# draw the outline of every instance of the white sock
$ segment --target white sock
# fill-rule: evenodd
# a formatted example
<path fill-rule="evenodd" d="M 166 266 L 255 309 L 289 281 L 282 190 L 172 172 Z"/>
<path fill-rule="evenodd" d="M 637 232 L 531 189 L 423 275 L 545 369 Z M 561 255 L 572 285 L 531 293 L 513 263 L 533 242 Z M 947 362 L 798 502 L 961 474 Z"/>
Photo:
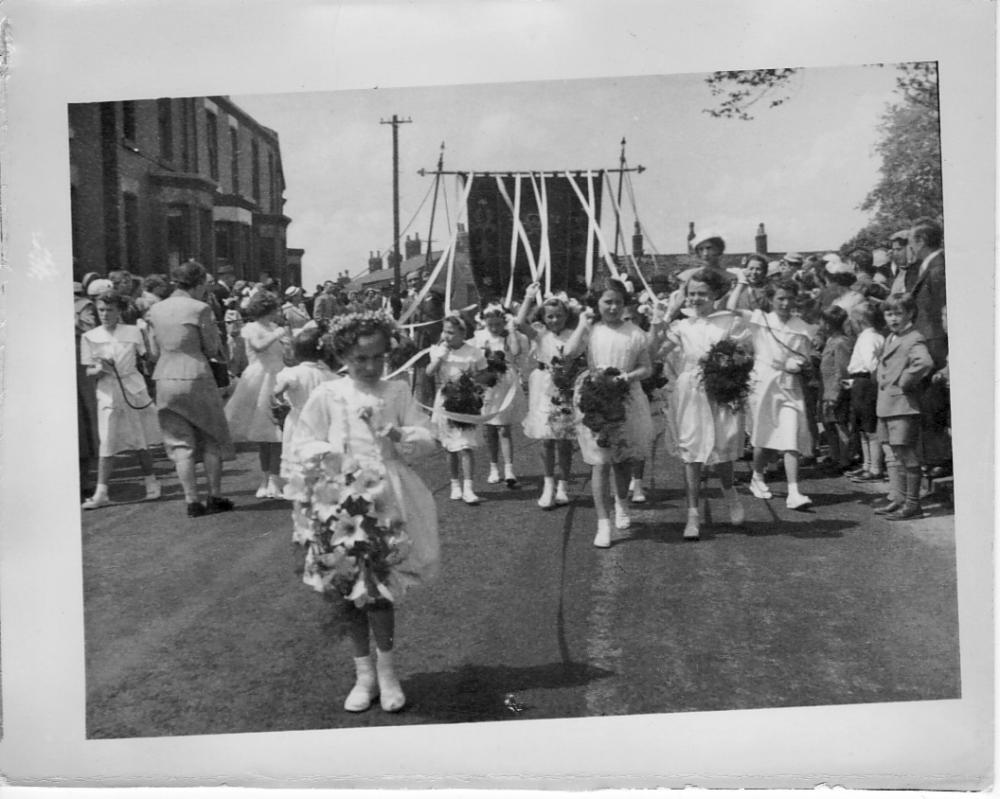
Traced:
<path fill-rule="evenodd" d="M 96 500 L 103 500 L 108 498 L 108 485 L 104 484 L 98 483 L 93 494 L 92 498 Z"/>
<path fill-rule="evenodd" d="M 152 487 L 157 485 L 158 481 L 155 475 L 145 475 L 144 478 L 145 485 L 148 487 Z"/>
<path fill-rule="evenodd" d="M 752 479 L 758 482 L 765 482 L 764 474 L 755 470 L 752 473 Z"/>
<path fill-rule="evenodd" d="M 799 494 L 799 488 L 797 482 L 790 482 L 787 484 L 788 490 L 788 496 L 794 496 Z"/>

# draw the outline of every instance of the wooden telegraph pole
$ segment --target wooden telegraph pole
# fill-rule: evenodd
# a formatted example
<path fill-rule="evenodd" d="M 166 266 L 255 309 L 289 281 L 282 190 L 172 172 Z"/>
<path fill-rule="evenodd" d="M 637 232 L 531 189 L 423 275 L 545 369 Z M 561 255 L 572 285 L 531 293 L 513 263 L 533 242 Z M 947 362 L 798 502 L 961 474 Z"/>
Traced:
<path fill-rule="evenodd" d="M 620 215 L 617 210 L 621 207 L 622 189 L 626 161 L 625 156 L 625 150 L 626 140 L 623 136 L 621 143 L 620 166 L 617 193 L 616 218 L 616 227 L 614 241 L 614 254 L 615 262 L 617 263 L 619 239 L 620 237 Z"/>
<path fill-rule="evenodd" d="M 411 123 L 411 119 L 399 119 L 395 113 L 390 120 L 380 120 L 380 124 L 392 124 L 393 140 L 393 217 L 394 221 L 393 234 L 393 258 L 394 280 L 394 291 L 397 296 L 401 296 L 400 273 L 401 259 L 399 241 L 400 237 L 399 206 L 399 171 L 398 148 L 398 126 L 402 124 Z"/>

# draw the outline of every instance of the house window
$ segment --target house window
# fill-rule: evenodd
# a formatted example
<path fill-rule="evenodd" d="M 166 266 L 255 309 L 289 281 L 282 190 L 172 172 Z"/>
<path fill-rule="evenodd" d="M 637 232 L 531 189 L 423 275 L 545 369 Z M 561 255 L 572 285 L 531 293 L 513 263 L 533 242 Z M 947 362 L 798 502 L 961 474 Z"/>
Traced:
<path fill-rule="evenodd" d="M 189 100 L 191 111 L 191 134 L 192 146 L 191 150 L 192 162 L 190 167 L 191 171 L 197 173 L 199 170 L 199 157 L 198 126 L 197 122 L 198 116 L 198 106 L 195 100 Z"/>
<path fill-rule="evenodd" d="M 214 237 L 212 209 L 202 208 L 198 212 L 200 220 L 199 227 L 201 259 L 203 265 L 214 272 Z"/>
<path fill-rule="evenodd" d="M 127 269 L 134 274 L 138 274 L 140 270 L 139 231 L 139 220 L 138 199 L 136 194 L 129 192 L 124 192 L 123 197 L 125 239 L 125 261 Z"/>
<path fill-rule="evenodd" d="M 185 206 L 173 206 L 168 209 L 166 222 L 167 242 L 167 257 L 168 267 L 172 268 L 187 260 L 191 255 L 191 232 L 189 216 L 189 209 Z"/>
<path fill-rule="evenodd" d="M 218 124 L 217 115 L 211 111 L 206 111 L 206 140 L 209 164 L 209 175 L 214 181 L 219 181 L 219 159 L 218 136 Z"/>
<path fill-rule="evenodd" d="M 268 151 L 268 175 L 270 199 L 270 213 L 280 213 L 280 207 L 278 193 L 276 190 L 274 156 L 273 152 Z"/>
<path fill-rule="evenodd" d="M 134 101 L 124 101 L 122 105 L 123 131 L 123 138 L 133 143 L 136 139 L 136 110 Z"/>
<path fill-rule="evenodd" d="M 215 256 L 218 261 L 232 263 L 235 259 L 232 244 L 230 224 L 225 222 L 216 222 L 214 227 L 215 237 Z"/>
<path fill-rule="evenodd" d="M 160 156 L 165 160 L 173 160 L 173 137 L 172 116 L 171 99 L 164 98 L 157 101 L 160 144 Z"/>
<path fill-rule="evenodd" d="M 254 200 L 259 202 L 260 198 L 260 178 L 259 155 L 259 146 L 257 140 L 253 138 L 252 143 L 252 192 Z"/>
<path fill-rule="evenodd" d="M 238 196 L 240 187 L 239 174 L 239 158 L 238 135 L 238 129 L 230 126 L 231 167 L 232 183 L 232 193 Z"/>

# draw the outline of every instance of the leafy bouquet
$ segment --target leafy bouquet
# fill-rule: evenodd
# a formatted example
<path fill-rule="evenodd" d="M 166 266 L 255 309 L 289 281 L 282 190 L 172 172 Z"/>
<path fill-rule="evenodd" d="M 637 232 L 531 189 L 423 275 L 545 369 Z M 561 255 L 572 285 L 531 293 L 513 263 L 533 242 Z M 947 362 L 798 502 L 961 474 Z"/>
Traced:
<path fill-rule="evenodd" d="M 506 354 L 504 350 L 494 350 L 488 347 L 485 349 L 485 357 L 487 365 L 486 369 L 498 375 L 506 374 L 508 367 L 506 358 Z"/>
<path fill-rule="evenodd" d="M 730 339 L 723 339 L 712 346 L 700 362 L 701 382 L 709 399 L 719 405 L 728 405 L 735 412 L 742 410 L 750 391 L 750 377 L 754 364 L 753 356 L 741 345 Z"/>
<path fill-rule="evenodd" d="M 653 364 L 653 370 L 650 376 L 642 380 L 640 384 L 648 399 L 653 400 L 655 392 L 667 385 L 669 381 L 664 372 L 665 367 L 663 361 L 655 361 Z"/>
<path fill-rule="evenodd" d="M 585 360 L 582 356 L 570 359 L 565 358 L 560 349 L 560 355 L 554 356 L 549 366 L 555 392 L 551 398 L 552 407 L 549 412 L 549 425 L 558 437 L 570 437 L 573 433 L 573 395 L 577 379 L 580 374 L 585 368 Z"/>
<path fill-rule="evenodd" d="M 598 447 L 610 447 L 621 440 L 621 429 L 626 417 L 626 401 L 629 394 L 629 385 L 622 377 L 622 373 L 618 368 L 611 367 L 603 369 L 595 369 L 590 371 L 581 383 L 577 404 L 582 415 L 582 423 L 595 434 Z"/>
<path fill-rule="evenodd" d="M 378 600 L 394 601 L 392 589 L 395 568 L 406 558 L 410 547 L 410 540 L 388 497 L 385 467 L 376 460 L 360 460 L 336 451 L 326 442 L 314 442 L 301 448 L 296 468 L 286 487 L 285 497 L 301 501 L 309 526 L 305 542 L 307 549 L 303 581 L 321 593 L 338 593 L 359 608 Z"/>
<path fill-rule="evenodd" d="M 457 378 L 449 381 L 442 387 L 443 405 L 444 410 L 453 413 L 477 415 L 482 411 L 484 390 L 483 385 L 467 373 L 463 373 Z M 449 424 L 459 428 L 469 428 L 475 426 L 471 423 L 449 420 Z"/>

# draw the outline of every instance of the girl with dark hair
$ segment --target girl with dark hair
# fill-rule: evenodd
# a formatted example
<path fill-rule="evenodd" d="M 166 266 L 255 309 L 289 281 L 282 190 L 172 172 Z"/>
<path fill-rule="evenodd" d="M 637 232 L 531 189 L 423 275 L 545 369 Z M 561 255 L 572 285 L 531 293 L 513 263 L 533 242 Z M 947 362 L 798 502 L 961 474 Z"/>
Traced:
<path fill-rule="evenodd" d="M 611 523 L 608 506 L 608 491 L 614 489 L 615 527 L 626 530 L 631 524 L 627 494 L 632 471 L 632 460 L 646 458 L 654 435 L 649 404 L 640 382 L 652 373 L 646 334 L 637 326 L 623 318 L 631 299 L 626 287 L 619 280 L 609 279 L 589 295 L 590 308 L 581 315 L 581 322 L 565 348 L 570 358 L 585 346 L 591 374 L 613 375 L 627 387 L 624 422 L 611 438 L 605 439 L 583 423 L 586 413 L 580 409 L 581 393 L 585 380 L 578 384 L 575 402 L 578 412 L 578 440 L 584 461 L 592 466 L 592 489 L 597 519 L 597 531 L 593 542 L 595 547 L 606 548 L 611 546 Z"/>
<path fill-rule="evenodd" d="M 482 445 L 482 435 L 479 425 L 452 421 L 445 410 L 445 386 L 454 381 L 458 382 L 463 375 L 473 375 L 486 369 L 487 363 L 483 351 L 467 342 L 467 325 L 459 314 L 451 314 L 444 319 L 441 342 L 432 346 L 426 374 L 436 379 L 437 387 L 432 421 L 436 428 L 438 439 L 448 453 L 451 482 L 450 499 L 461 500 L 470 505 L 477 505 L 480 501 L 473 488 L 473 451 Z"/>
<path fill-rule="evenodd" d="M 749 426 L 754 453 L 750 491 L 757 498 L 770 499 L 772 494 L 765 481 L 765 470 L 774 453 L 781 452 L 783 456 L 788 488 L 786 506 L 793 510 L 811 505 L 811 500 L 799 492 L 798 477 L 800 456 L 813 450 L 807 420 L 801 373 L 812 362 L 811 328 L 792 313 L 799 289 L 797 281 L 786 279 L 774 284 L 771 295 L 772 311 L 766 314 L 760 310 L 739 312 L 750 325 L 755 359 L 753 388 L 749 403 Z M 744 275 L 740 276 L 728 302 L 731 309 L 748 284 Z"/>
<path fill-rule="evenodd" d="M 96 297 L 96 311 L 101 324 L 82 335 L 80 361 L 89 376 L 95 378 L 98 413 L 99 452 L 97 485 L 94 494 L 82 504 L 84 509 L 94 509 L 109 503 L 108 486 L 115 454 L 131 451 L 137 452 L 146 487 L 146 499 L 157 499 L 161 494 L 160 486 L 154 474 L 151 447 L 162 440 L 156 414 L 143 377 L 136 365 L 147 352 L 143 336 L 137 327 L 119 323 L 128 305 L 128 298 L 113 291 L 107 291 Z"/>
<path fill-rule="evenodd" d="M 398 712 L 407 701 L 395 667 L 395 607 L 408 588 L 435 576 L 439 558 L 437 515 L 433 495 L 406 461 L 435 451 L 429 421 L 411 394 L 407 382 L 383 378 L 396 323 L 385 313 L 367 311 L 333 319 L 326 344 L 347 367 L 348 377 L 318 384 L 303 408 L 293 437 L 294 458 L 313 467 L 289 483 L 289 496 L 306 503 L 310 525 L 303 581 L 318 591 L 344 598 L 339 605 L 342 622 L 354 652 L 355 682 L 343 705 L 348 712 L 364 712 L 378 698 L 383 711 Z"/>
<path fill-rule="evenodd" d="M 703 466 L 715 466 L 729 509 L 731 524 L 742 525 L 745 519 L 745 513 L 733 484 L 733 462 L 742 455 L 745 428 L 742 409 L 718 402 L 709 396 L 702 382 L 702 363 L 713 347 L 727 340 L 739 343 L 748 340 L 749 334 L 739 315 L 729 311 L 714 311 L 714 303 L 727 288 L 725 279 L 712 270 L 703 269 L 694 273 L 686 282 L 683 292 L 683 301 L 690 315 L 671 324 L 661 351 L 666 354 L 679 349 L 681 360 L 668 411 L 673 415 L 677 449 L 684 464 L 687 493 L 687 519 L 683 534 L 686 540 L 698 539 L 700 535 L 699 496 Z M 667 318 L 671 318 L 680 308 L 676 297 L 667 308 Z M 744 353 L 748 371 L 750 360 L 749 353 Z"/>
<path fill-rule="evenodd" d="M 821 313 L 821 334 L 825 340 L 820 360 L 820 371 L 822 390 L 820 410 L 831 461 L 843 472 L 850 468 L 852 457 L 851 438 L 849 432 L 850 394 L 844 387 L 844 381 L 848 378 L 853 339 L 848 337 L 845 327 L 848 317 L 848 313 L 838 306 L 830 306 Z"/>
<path fill-rule="evenodd" d="M 256 496 L 260 498 L 281 498 L 282 490 L 279 482 L 282 433 L 271 417 L 271 403 L 277 375 L 284 366 L 284 351 L 289 342 L 287 329 L 279 324 L 281 305 L 279 298 L 270 292 L 260 290 L 251 297 L 243 315 L 250 320 L 240 333 L 246 344 L 248 364 L 225 408 L 226 417 L 235 442 L 252 442 L 258 444 L 262 477 Z"/>

